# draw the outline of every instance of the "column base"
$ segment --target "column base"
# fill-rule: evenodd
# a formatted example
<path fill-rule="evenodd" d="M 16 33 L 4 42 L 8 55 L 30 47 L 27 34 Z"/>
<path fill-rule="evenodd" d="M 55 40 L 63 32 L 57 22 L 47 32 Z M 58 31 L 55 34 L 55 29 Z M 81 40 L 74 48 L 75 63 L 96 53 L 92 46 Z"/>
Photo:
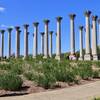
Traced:
<path fill-rule="evenodd" d="M 70 60 L 76 60 L 77 59 L 75 54 L 72 55 L 72 53 L 69 57 Z"/>
<path fill-rule="evenodd" d="M 79 57 L 78 61 L 79 60 L 81 61 L 85 59 L 83 57 Z"/>
<path fill-rule="evenodd" d="M 33 59 L 36 59 L 36 56 L 33 56 Z"/>
<path fill-rule="evenodd" d="M 85 54 L 84 59 L 85 60 L 90 60 L 88 61 L 92 60 L 92 56 L 89 54 Z"/>
<path fill-rule="evenodd" d="M 96 61 L 98 60 L 98 55 L 93 55 L 93 60 Z"/>
<path fill-rule="evenodd" d="M 61 60 L 61 56 L 55 56 L 56 61 L 57 60 Z"/>
<path fill-rule="evenodd" d="M 45 59 L 49 58 L 49 56 L 43 56 L 43 59 Z"/>
<path fill-rule="evenodd" d="M 27 59 L 29 57 L 23 57 L 23 60 Z"/>

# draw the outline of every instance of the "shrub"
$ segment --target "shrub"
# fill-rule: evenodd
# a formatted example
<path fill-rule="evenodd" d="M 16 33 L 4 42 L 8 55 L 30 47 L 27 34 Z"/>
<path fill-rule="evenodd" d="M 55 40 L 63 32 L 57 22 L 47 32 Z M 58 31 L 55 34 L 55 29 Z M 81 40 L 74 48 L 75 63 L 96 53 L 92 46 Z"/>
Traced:
<path fill-rule="evenodd" d="M 10 73 L 4 73 L 6 74 L 1 74 L 0 77 L 0 87 L 1 89 L 10 90 L 14 90 L 12 91 L 18 90 L 22 87 L 22 83 L 23 83 L 22 79 L 18 76 L 14 74 Z"/>
<path fill-rule="evenodd" d="M 55 85 L 56 80 L 54 76 L 50 73 L 46 73 L 44 74 L 39 74 L 37 78 L 34 78 L 37 80 L 35 80 L 39 86 L 41 86 L 45 88 L 45 89 L 52 88 L 53 88 L 54 83 Z"/>
<path fill-rule="evenodd" d="M 93 64 L 94 65 L 97 67 L 100 67 L 100 61 L 94 61 Z"/>
<path fill-rule="evenodd" d="M 99 71 L 93 71 L 93 78 L 99 78 L 100 77 L 99 73 L 100 73 Z"/>
<path fill-rule="evenodd" d="M 83 79 L 88 79 L 92 77 L 93 77 L 93 71 L 91 65 L 91 63 L 84 63 L 86 62 L 78 64 L 78 66 L 77 71 L 79 76 Z"/>
<path fill-rule="evenodd" d="M 12 73 L 17 74 L 19 75 L 23 73 L 23 71 L 22 64 L 18 63 L 14 64 L 12 64 L 11 69 L 12 70 L 8 70 Z"/>
<path fill-rule="evenodd" d="M 33 77 L 35 77 L 33 72 L 31 71 L 27 71 L 29 72 L 25 72 L 24 75 L 27 79 L 32 81 L 33 79 Z"/>
<path fill-rule="evenodd" d="M 100 98 L 94 98 L 94 100 L 100 100 Z"/>
<path fill-rule="evenodd" d="M 0 69 L 3 70 L 10 70 L 11 68 L 11 64 L 0 64 Z"/>

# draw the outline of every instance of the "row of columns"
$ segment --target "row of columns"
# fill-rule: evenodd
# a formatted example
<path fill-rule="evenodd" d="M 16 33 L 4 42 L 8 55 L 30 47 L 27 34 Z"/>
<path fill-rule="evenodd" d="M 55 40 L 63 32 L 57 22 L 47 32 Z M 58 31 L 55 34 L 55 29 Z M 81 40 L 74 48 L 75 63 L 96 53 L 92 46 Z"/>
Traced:
<path fill-rule="evenodd" d="M 52 47 L 53 49 L 52 42 L 52 37 L 53 31 L 48 32 L 50 31 L 48 29 L 49 25 L 49 22 L 51 22 L 47 19 L 44 20 L 45 28 L 45 32 L 41 32 L 41 47 L 42 53 L 44 57 L 43 58 L 53 57 L 52 56 Z M 58 17 L 56 18 L 57 20 L 57 28 L 56 41 L 57 39 L 56 48 L 57 46 L 56 55 L 56 59 L 60 60 L 61 50 L 61 21 L 62 17 Z M 34 22 L 33 25 L 34 25 L 33 42 L 33 58 L 36 58 L 38 54 L 38 27 L 39 23 L 38 22 Z M 28 29 L 29 25 L 27 24 L 25 24 L 24 27 L 24 59 L 28 57 L 28 36 L 29 34 Z M 20 33 L 21 31 L 19 26 L 17 26 L 15 27 L 16 33 L 16 47 L 15 58 L 18 58 L 20 55 Z M 11 57 L 11 33 L 13 29 L 11 28 L 6 29 L 8 30 L 8 58 Z M 1 56 L 3 59 L 4 55 L 4 34 L 5 30 L 0 30 L 1 34 Z M 48 35 L 50 32 L 50 48 L 49 50 L 49 46 L 48 42 L 49 44 Z"/>
<path fill-rule="evenodd" d="M 83 53 L 83 31 L 84 27 L 83 26 L 79 26 L 80 40 L 80 55 L 79 60 L 98 60 L 97 45 L 97 16 L 92 16 L 92 28 L 90 26 L 90 19 L 91 11 L 86 11 L 85 14 L 85 18 L 86 22 L 85 29 L 86 32 L 85 37 L 86 35 L 85 40 L 86 40 L 85 43 L 86 41 L 85 55 Z M 70 58 L 72 60 L 76 59 L 75 58 L 75 37 L 74 24 L 74 20 L 76 15 L 75 14 L 71 14 L 70 17 L 70 28 L 71 42 L 71 49 L 70 53 L 71 51 Z M 90 41 L 90 27 L 91 29 L 91 31 L 92 35 L 91 33 L 92 39 L 92 51 L 91 53 L 91 48 L 90 44 L 91 46 Z M 100 30 L 100 20 L 98 21 L 99 23 L 99 32 Z"/>
<path fill-rule="evenodd" d="M 91 53 L 90 40 L 90 17 L 91 13 L 90 11 L 86 11 L 85 14 L 86 26 L 85 24 L 86 36 L 86 45 L 85 56 L 83 53 L 83 31 L 84 27 L 82 26 L 79 27 L 80 39 L 80 56 L 79 60 L 93 60 L 91 59 L 96 60 L 98 60 L 97 47 L 97 16 L 92 16 L 92 51 Z M 49 33 L 49 22 L 51 22 L 47 19 L 44 20 L 45 27 L 45 31 L 43 32 L 41 32 L 41 48 L 43 56 L 43 58 L 48 58 L 49 56 L 52 57 L 52 37 L 53 31 L 50 31 L 50 50 L 49 47 L 48 35 Z M 70 17 L 70 35 L 71 39 L 70 39 L 71 41 L 70 42 L 71 44 L 70 59 L 76 59 L 75 50 L 75 29 L 74 20 L 76 16 L 75 14 L 71 14 L 69 15 Z M 56 59 L 60 60 L 61 58 L 61 23 L 62 17 L 58 17 L 56 18 L 57 22 L 57 26 L 56 41 L 56 55 L 55 59 Z M 33 58 L 36 58 L 38 54 L 38 27 L 39 23 L 38 22 L 34 22 L 36 23 L 33 23 L 34 27 L 34 31 L 33 36 L 34 37 L 33 42 L 34 46 L 33 44 Z M 29 35 L 28 29 L 29 25 L 27 24 L 25 24 L 24 27 L 24 58 L 27 58 L 28 54 L 28 33 Z M 15 27 L 16 31 L 16 51 L 15 58 L 18 58 L 20 54 L 20 27 L 18 26 Z M 11 55 L 11 36 L 12 28 L 8 28 L 8 34 L 9 32 L 8 39 L 8 57 L 12 56 Z M 5 30 L 1 30 L 0 33 L 1 31 L 1 57 L 5 56 L 4 55 L 4 34 Z M 100 19 L 99 21 L 99 32 L 100 30 Z"/>

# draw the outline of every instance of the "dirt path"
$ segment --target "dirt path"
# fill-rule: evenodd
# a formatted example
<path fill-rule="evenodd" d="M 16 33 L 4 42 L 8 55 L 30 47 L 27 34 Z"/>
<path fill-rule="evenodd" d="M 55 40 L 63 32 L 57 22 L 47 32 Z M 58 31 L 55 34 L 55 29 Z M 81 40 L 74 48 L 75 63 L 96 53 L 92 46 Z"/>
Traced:
<path fill-rule="evenodd" d="M 74 87 L 64 89 L 52 91 L 45 92 L 33 94 L 28 95 L 24 96 L 21 96 L 17 97 L 19 96 L 13 97 L 0 97 L 0 100 L 90 100 L 94 98 L 95 97 L 100 96 L 100 81 L 98 81 L 91 83 L 87 84 Z"/>

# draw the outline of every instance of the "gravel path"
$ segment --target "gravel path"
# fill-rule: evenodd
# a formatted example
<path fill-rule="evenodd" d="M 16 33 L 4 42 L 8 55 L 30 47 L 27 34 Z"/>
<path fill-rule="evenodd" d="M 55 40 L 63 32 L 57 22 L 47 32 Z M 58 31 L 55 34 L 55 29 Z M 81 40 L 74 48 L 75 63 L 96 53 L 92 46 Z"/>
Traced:
<path fill-rule="evenodd" d="M 83 85 L 73 87 L 69 88 L 67 88 L 59 90 L 45 92 L 32 94 L 23 96 L 19 96 L 18 98 L 18 96 L 14 97 L 0 97 L 0 100 L 93 100 L 94 97 L 100 96 L 100 81 L 97 81 L 95 82 Z"/>

